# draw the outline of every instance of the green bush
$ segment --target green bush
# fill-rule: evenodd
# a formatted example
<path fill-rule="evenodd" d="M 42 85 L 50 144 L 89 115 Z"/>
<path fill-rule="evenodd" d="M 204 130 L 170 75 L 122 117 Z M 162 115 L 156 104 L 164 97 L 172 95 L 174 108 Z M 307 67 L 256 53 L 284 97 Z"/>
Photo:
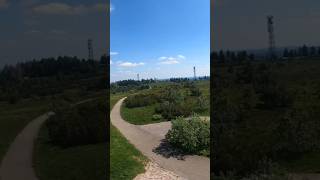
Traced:
<path fill-rule="evenodd" d="M 190 116 L 192 112 L 192 108 L 191 105 L 183 103 L 171 103 L 167 101 L 165 101 L 155 108 L 155 112 L 161 114 L 163 118 L 168 119 L 166 120 L 171 120 L 176 118 L 177 117 L 181 116 L 185 117 Z"/>
<path fill-rule="evenodd" d="M 194 116 L 189 120 L 184 119 L 181 117 L 177 118 L 177 119 L 172 121 L 172 129 L 166 134 L 166 138 L 170 144 L 182 150 L 187 153 L 206 154 L 206 156 L 209 152 L 210 134 L 210 125 L 208 121 L 204 121 L 199 118 L 200 117 Z"/>
<path fill-rule="evenodd" d="M 103 142 L 107 141 L 106 124 L 105 104 L 103 98 L 103 101 L 98 100 L 92 101 L 78 105 L 74 107 L 68 106 L 69 107 L 58 108 L 54 109 L 56 114 L 50 117 L 46 122 L 46 126 L 48 129 L 50 139 L 53 144 L 58 145 L 63 147 L 67 147 L 79 145 L 91 144 Z"/>
<path fill-rule="evenodd" d="M 154 114 L 152 117 L 152 120 L 161 120 L 163 118 L 162 115 L 158 114 Z"/>
<path fill-rule="evenodd" d="M 141 107 L 151 105 L 157 103 L 159 101 L 159 97 L 157 95 L 153 94 L 136 94 L 138 95 L 128 96 L 130 97 L 126 98 L 125 103 L 124 101 L 126 107 L 129 108 Z"/>

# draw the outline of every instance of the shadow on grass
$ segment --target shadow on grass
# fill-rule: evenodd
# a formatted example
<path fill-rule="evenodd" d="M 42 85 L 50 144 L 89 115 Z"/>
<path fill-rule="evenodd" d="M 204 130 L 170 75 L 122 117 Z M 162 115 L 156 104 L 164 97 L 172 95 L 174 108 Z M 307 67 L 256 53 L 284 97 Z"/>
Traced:
<path fill-rule="evenodd" d="M 158 147 L 154 148 L 153 151 L 155 153 L 164 156 L 165 158 L 169 158 L 171 157 L 175 158 L 179 160 L 185 160 L 185 156 L 190 154 L 188 154 L 186 153 L 181 150 L 174 147 L 165 139 L 163 139 Z"/>

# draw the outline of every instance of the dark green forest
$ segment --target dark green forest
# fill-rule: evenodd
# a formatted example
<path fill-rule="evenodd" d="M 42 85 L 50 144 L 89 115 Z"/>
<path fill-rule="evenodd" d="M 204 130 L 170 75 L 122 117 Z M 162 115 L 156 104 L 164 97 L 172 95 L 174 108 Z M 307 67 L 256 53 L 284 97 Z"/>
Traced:
<path fill-rule="evenodd" d="M 211 123 L 213 170 L 214 174 L 217 179 L 224 177 L 235 179 L 270 177 L 277 177 L 283 180 L 287 178 L 288 173 L 320 172 L 319 159 L 306 159 L 320 153 L 320 48 L 303 46 L 296 49 L 285 49 L 282 55 L 273 60 L 255 58 L 255 55 L 250 55 L 245 51 L 234 52 L 228 51 L 213 52 L 211 56 L 212 80 L 212 119 Z"/>
<path fill-rule="evenodd" d="M 82 59 L 75 57 L 66 57 L 68 56 L 53 58 L 46 58 L 18 63 L 15 65 L 7 65 L 2 68 L 0 72 L 0 101 L 7 101 L 11 103 L 15 103 L 24 98 L 36 98 L 50 95 L 50 96 L 61 93 L 66 89 L 75 89 L 79 88 L 83 91 L 93 90 L 106 89 L 107 85 L 107 73 L 106 68 L 108 60 L 108 56 L 103 55 L 99 61 Z"/>

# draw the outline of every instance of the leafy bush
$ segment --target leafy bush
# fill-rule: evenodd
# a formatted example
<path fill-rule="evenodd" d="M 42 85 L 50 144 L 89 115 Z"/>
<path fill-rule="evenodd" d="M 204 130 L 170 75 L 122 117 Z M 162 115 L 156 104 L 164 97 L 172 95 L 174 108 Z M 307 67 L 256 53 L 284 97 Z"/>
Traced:
<path fill-rule="evenodd" d="M 209 109 L 208 108 L 209 103 L 207 99 L 203 96 L 199 96 L 196 101 L 196 105 L 195 110 L 196 108 L 197 112 L 203 112 Z"/>
<path fill-rule="evenodd" d="M 161 114 L 164 119 L 170 120 L 180 116 L 188 117 L 187 116 L 191 115 L 192 111 L 192 107 L 190 105 L 182 103 L 171 103 L 167 101 L 165 101 L 155 108 L 155 112 Z"/>
<path fill-rule="evenodd" d="M 141 107 L 151 105 L 157 103 L 159 101 L 159 97 L 155 94 L 136 94 L 138 95 L 128 96 L 130 97 L 126 98 L 125 103 L 124 101 L 126 107 L 129 108 Z"/>
<path fill-rule="evenodd" d="M 196 96 L 197 97 L 201 96 L 202 93 L 201 92 L 199 88 L 194 85 L 190 87 L 191 96 Z"/>
<path fill-rule="evenodd" d="M 163 118 L 162 115 L 158 114 L 154 114 L 152 117 L 153 120 L 161 120 Z"/>
<path fill-rule="evenodd" d="M 69 107 L 57 108 L 55 111 L 56 114 L 50 117 L 46 122 L 46 126 L 48 129 L 49 137 L 52 143 L 63 147 L 67 147 L 79 145 L 92 144 L 107 141 L 105 107 L 104 99 L 101 101 L 97 100 L 78 105 L 74 107 Z"/>
<path fill-rule="evenodd" d="M 206 154 L 209 152 L 210 134 L 210 125 L 208 121 L 204 121 L 199 118 L 200 117 L 194 116 L 189 120 L 186 120 L 181 117 L 177 118 L 176 120 L 172 121 L 172 129 L 166 134 L 166 138 L 170 144 L 171 143 L 174 146 L 181 149 L 187 153 Z"/>

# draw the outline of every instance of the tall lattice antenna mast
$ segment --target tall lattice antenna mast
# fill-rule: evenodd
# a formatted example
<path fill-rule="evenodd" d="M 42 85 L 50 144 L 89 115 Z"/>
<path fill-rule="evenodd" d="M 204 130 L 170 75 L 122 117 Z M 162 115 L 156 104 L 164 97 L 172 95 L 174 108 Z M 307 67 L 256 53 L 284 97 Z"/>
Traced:
<path fill-rule="evenodd" d="M 194 65 L 193 69 L 194 75 L 194 80 L 196 80 L 196 69 Z"/>
<path fill-rule="evenodd" d="M 93 50 L 92 39 L 88 39 L 88 60 L 94 60 Z"/>
<path fill-rule="evenodd" d="M 140 78 L 138 73 L 137 76 L 137 80 L 140 81 Z"/>
<path fill-rule="evenodd" d="M 275 17 L 271 16 L 267 16 L 268 33 L 269 43 L 269 57 L 270 59 L 274 59 L 275 57 L 275 42 L 274 27 L 274 23 L 273 18 Z"/>

